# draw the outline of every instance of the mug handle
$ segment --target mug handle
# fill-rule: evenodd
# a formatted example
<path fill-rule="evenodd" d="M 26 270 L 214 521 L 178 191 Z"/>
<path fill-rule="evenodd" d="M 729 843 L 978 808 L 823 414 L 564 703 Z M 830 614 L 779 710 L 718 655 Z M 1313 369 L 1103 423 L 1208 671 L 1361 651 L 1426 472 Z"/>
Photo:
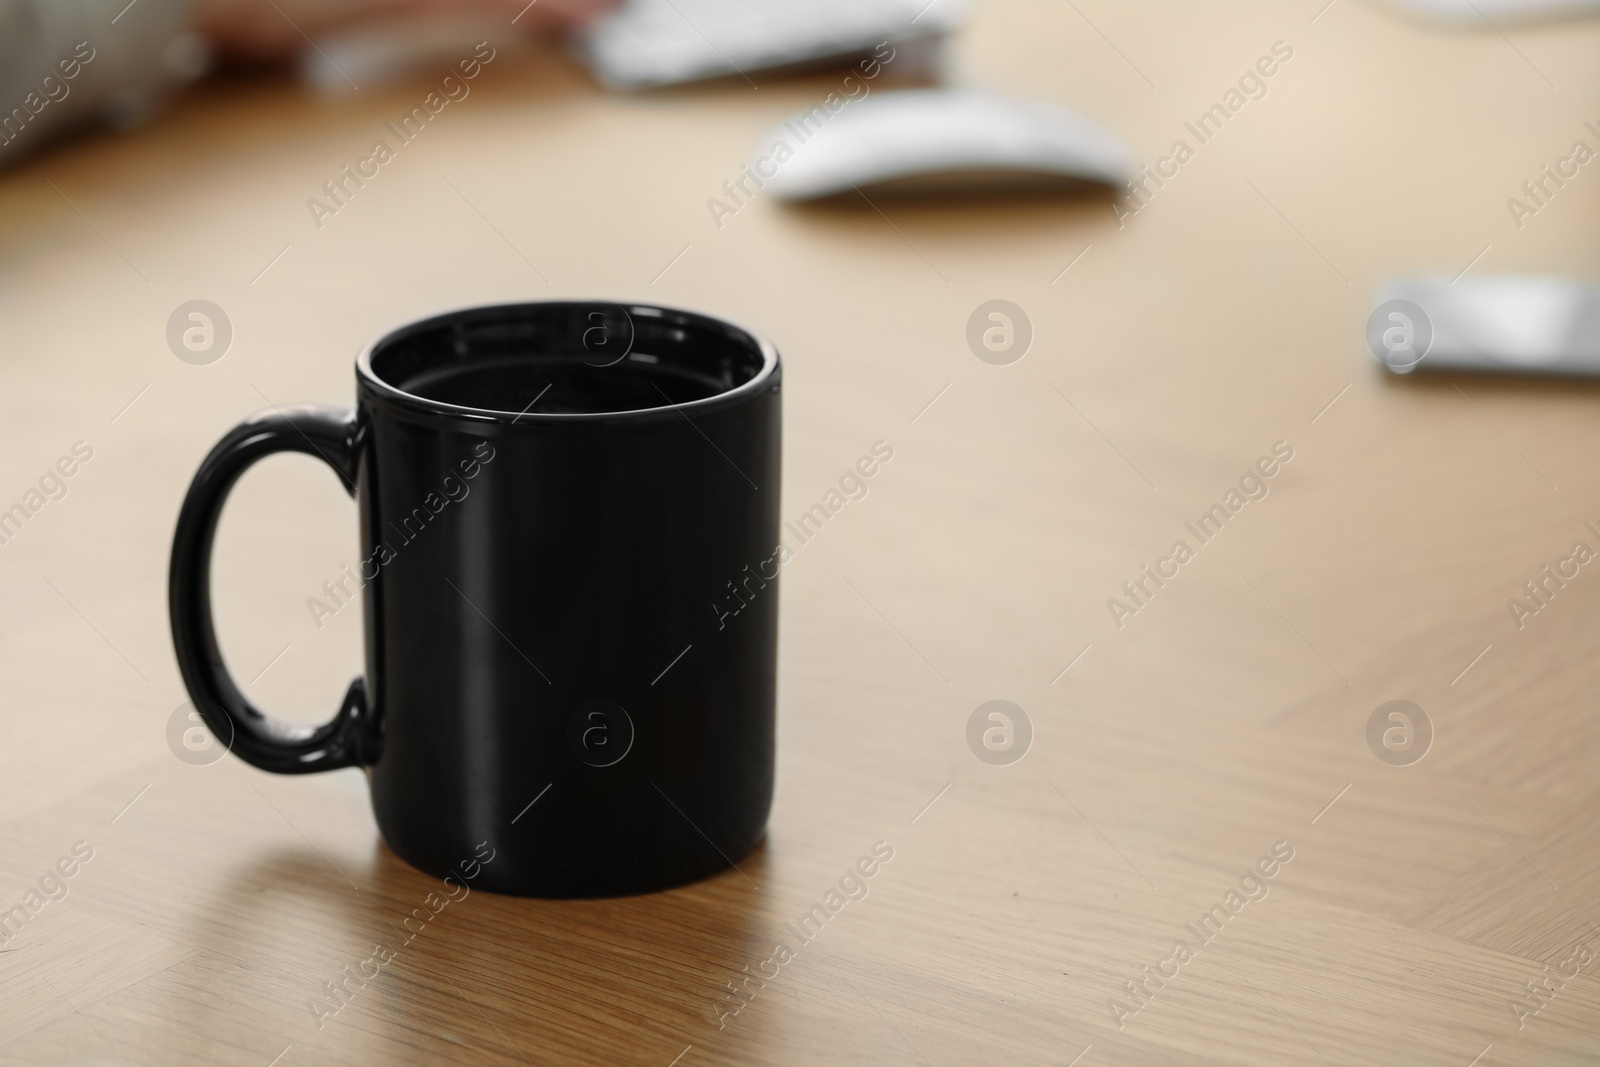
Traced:
<path fill-rule="evenodd" d="M 377 737 L 361 677 L 354 679 L 334 719 L 319 726 L 300 726 L 273 720 L 248 702 L 226 670 L 216 637 L 210 601 L 210 564 L 216 528 L 225 500 L 239 477 L 257 461 L 278 452 L 297 452 L 317 456 L 334 468 L 354 497 L 361 440 L 354 409 L 318 406 L 304 406 L 255 415 L 230 431 L 205 458 L 189 488 L 176 526 L 169 579 L 169 609 L 177 660 L 188 692 L 211 731 L 247 762 L 270 773 L 299 774 L 370 764 L 376 760 Z"/>

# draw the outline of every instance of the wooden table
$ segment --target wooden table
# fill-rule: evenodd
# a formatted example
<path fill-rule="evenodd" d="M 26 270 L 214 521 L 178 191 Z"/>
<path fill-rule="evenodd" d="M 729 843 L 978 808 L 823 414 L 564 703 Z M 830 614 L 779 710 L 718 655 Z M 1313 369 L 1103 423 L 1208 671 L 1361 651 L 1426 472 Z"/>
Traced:
<path fill-rule="evenodd" d="M 560 55 L 506 56 L 319 230 L 305 203 L 432 87 L 432 81 L 320 100 L 286 82 L 225 83 L 194 95 L 142 133 L 74 143 L 0 179 L 0 508 L 16 503 L 80 440 L 92 456 L 0 551 L 0 909 L 19 903 L 60 860 L 74 872 L 0 952 L 0 1064 L 738 1063 L 1435 1065 L 1580 1064 L 1600 1058 L 1600 848 L 1597 844 L 1600 567 L 1583 566 L 1520 626 L 1506 603 L 1583 541 L 1600 550 L 1600 396 L 1588 385 L 1386 377 L 1361 347 L 1371 293 L 1392 272 L 1596 271 L 1600 165 L 1587 165 L 1518 228 L 1505 202 L 1600 121 L 1599 25 L 1453 32 L 1415 26 L 1364 0 L 1233 3 L 1008 0 L 980 6 L 953 53 L 961 80 L 1060 99 L 1121 130 L 1154 163 L 1181 137 L 1196 151 L 1132 218 L 1095 199 L 790 210 L 759 196 L 717 228 L 706 206 L 766 128 L 835 88 L 839 72 L 634 97 L 603 96 Z M 772 336 L 786 358 L 786 518 L 804 511 L 879 439 L 895 458 L 784 572 L 780 782 L 767 843 L 735 872 L 655 897 L 572 903 L 473 896 L 450 905 L 323 1026 L 307 1003 L 359 966 L 437 886 L 390 855 L 376 833 L 359 773 L 275 779 L 232 759 L 197 767 L 174 757 L 167 728 L 185 699 L 169 644 L 165 590 L 168 541 L 187 480 L 213 440 L 248 412 L 291 401 L 349 402 L 357 348 L 396 322 L 466 303 L 581 294 L 656 300 L 720 312 Z M 354 508 L 327 470 L 290 456 L 248 474 L 223 523 L 216 568 L 225 653 L 256 701 L 290 719 L 322 719 L 359 665 L 359 622 L 346 612 L 315 628 L 304 602 L 352 556 Z M 877 841 L 894 856 L 777 974 L 731 991 Z M 174 308 L 199 297 L 221 305 L 234 328 L 226 358 L 202 367 L 176 360 L 163 335 Z M 991 298 L 1025 308 L 1034 338 L 1021 361 L 991 366 L 967 347 L 967 318 Z M 1020 763 L 983 762 L 966 740 L 975 708 L 999 698 L 1025 709 L 1034 737 Z M 1391 699 L 1420 706 L 1434 737 L 1420 763 L 1385 763 L 1366 739 L 1373 712 Z M 1294 56 L 1203 146 L 1185 130 L 1281 40 Z M 1209 542 L 1187 529 L 1279 442 L 1294 454 Z M 1178 572 L 1115 614 L 1107 605 L 1150 564 Z"/>

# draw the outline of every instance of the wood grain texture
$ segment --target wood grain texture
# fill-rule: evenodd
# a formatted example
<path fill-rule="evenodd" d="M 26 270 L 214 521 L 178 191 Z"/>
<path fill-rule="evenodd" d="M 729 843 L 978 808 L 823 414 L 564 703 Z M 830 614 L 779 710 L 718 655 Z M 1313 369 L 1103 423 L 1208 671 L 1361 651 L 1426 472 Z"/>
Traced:
<path fill-rule="evenodd" d="M 1549 977 L 1587 941 L 1600 953 L 1598 571 L 1587 565 L 1519 630 L 1505 602 L 1600 523 L 1600 394 L 1590 385 L 1390 379 L 1370 366 L 1360 336 L 1373 289 L 1396 271 L 1595 273 L 1600 176 L 1587 166 L 1518 229 L 1505 202 L 1600 119 L 1594 23 L 1445 33 L 1402 21 L 1374 2 L 997 1 L 980 7 L 952 55 L 962 80 L 1059 99 L 1111 124 L 1154 161 L 1276 41 L 1294 57 L 1122 227 L 1103 199 L 787 209 L 759 196 L 717 228 L 706 206 L 766 128 L 835 88 L 837 72 L 628 98 L 602 95 L 557 53 L 506 56 L 320 230 L 304 203 L 428 91 L 428 80 L 330 102 L 275 81 L 215 85 L 135 135 L 76 142 L 0 178 L 0 508 L 17 501 L 78 440 L 95 455 L 0 553 L 0 910 L 19 902 L 81 840 L 95 853 L 0 952 L 0 1064 L 813 1064 L 1575 1065 L 1600 1060 L 1600 960 L 1566 981 Z M 896 456 L 783 572 L 779 788 L 767 842 L 735 872 L 649 898 L 557 903 L 472 895 L 444 906 L 408 944 L 397 927 L 439 887 L 384 849 L 358 773 L 273 779 L 232 760 L 191 767 L 168 750 L 167 722 L 183 701 L 164 610 L 168 540 L 189 477 L 214 440 L 249 412 L 294 401 L 350 402 L 356 350 L 395 323 L 461 304 L 557 296 L 641 298 L 706 309 L 770 335 L 786 358 L 785 517 L 805 511 L 878 439 Z M 304 602 L 352 556 L 354 508 L 326 469 L 290 456 L 249 473 L 223 519 L 215 571 L 225 654 L 255 701 L 301 723 L 325 717 L 359 663 L 359 621 L 344 612 L 316 628 Z M 1294 459 L 1120 629 L 1105 604 L 1281 440 Z M 731 1018 L 729 989 L 880 840 L 895 856 Z M 172 309 L 195 297 L 221 304 L 235 328 L 227 357 L 203 368 L 175 360 L 162 336 Z M 1036 337 L 1021 362 L 991 367 L 966 349 L 967 316 L 994 297 L 1026 308 Z M 1436 730 L 1426 759 L 1390 767 L 1366 746 L 1367 718 L 1387 699 L 1416 701 Z M 968 716 L 997 697 L 1025 708 L 1036 736 L 1020 763 L 990 767 L 966 747 Z M 1188 933 L 1278 841 L 1295 853 L 1212 940 Z M 399 950 L 337 1015 L 320 1021 L 308 1003 L 385 943 Z M 1193 955 L 1138 1002 L 1123 987 L 1169 956 L 1176 939 Z"/>

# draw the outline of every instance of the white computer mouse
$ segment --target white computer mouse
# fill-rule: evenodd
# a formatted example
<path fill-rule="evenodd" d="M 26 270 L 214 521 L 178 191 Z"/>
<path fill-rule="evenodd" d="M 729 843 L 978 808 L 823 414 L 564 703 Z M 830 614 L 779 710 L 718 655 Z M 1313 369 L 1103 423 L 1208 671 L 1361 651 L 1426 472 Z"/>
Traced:
<path fill-rule="evenodd" d="M 1466 26 L 1492 27 L 1503 22 L 1528 21 L 1600 14 L 1600 0 L 1390 0 L 1391 5 L 1421 19 Z"/>
<path fill-rule="evenodd" d="M 1120 185 L 1132 178 L 1134 155 L 1120 138 L 1082 115 L 1044 101 L 979 90 L 929 89 L 862 92 L 856 99 L 837 92 L 767 133 L 747 167 L 766 190 L 791 201 L 815 199 L 854 191 L 937 192 L 1014 188 L 1019 185 L 1085 183 Z"/>

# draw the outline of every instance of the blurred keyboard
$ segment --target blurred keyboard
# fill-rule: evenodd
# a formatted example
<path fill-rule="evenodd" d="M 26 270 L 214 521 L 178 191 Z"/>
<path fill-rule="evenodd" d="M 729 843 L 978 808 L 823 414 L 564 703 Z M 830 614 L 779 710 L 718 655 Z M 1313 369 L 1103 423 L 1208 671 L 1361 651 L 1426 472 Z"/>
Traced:
<path fill-rule="evenodd" d="M 598 78 L 611 89 L 638 89 L 742 74 L 753 70 L 804 63 L 869 52 L 882 41 L 899 42 L 940 36 L 953 30 L 965 14 L 965 0 L 632 0 L 582 35 L 579 45 L 581 53 Z"/>

